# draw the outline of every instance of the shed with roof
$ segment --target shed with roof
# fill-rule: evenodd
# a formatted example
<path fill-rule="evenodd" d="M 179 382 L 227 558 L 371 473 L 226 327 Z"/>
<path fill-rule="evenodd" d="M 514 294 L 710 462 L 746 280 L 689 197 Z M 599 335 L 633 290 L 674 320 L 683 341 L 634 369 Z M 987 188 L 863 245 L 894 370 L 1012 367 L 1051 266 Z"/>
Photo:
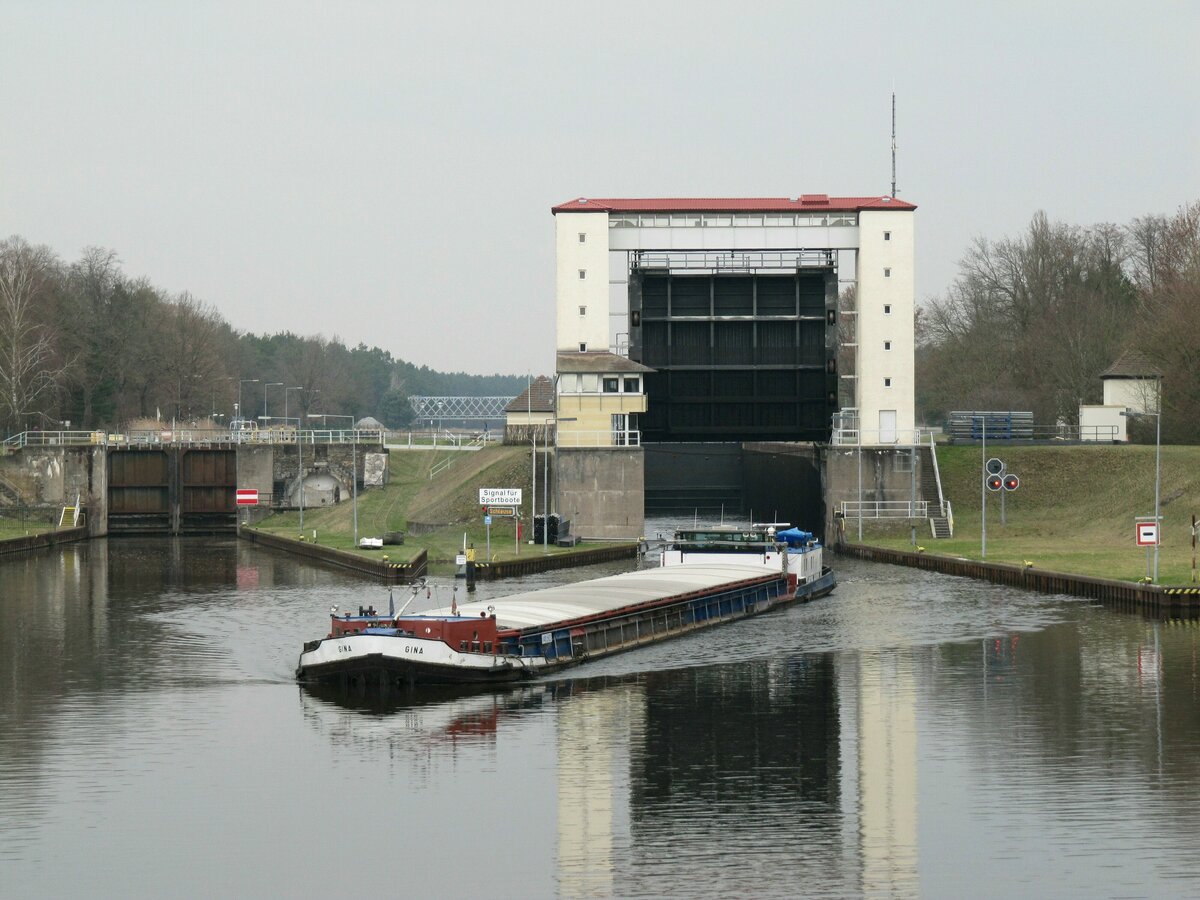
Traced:
<path fill-rule="evenodd" d="M 504 444 L 527 444 L 536 439 L 539 444 L 549 444 L 554 438 L 555 399 L 553 380 L 546 376 L 538 376 L 529 383 L 528 387 L 505 407 L 506 418 Z"/>

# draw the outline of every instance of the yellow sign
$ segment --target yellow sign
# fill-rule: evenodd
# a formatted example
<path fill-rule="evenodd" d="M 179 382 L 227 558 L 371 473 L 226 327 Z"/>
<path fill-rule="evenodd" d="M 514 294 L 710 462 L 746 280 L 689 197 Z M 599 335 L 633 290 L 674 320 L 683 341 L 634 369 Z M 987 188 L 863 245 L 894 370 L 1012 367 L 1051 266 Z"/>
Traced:
<path fill-rule="evenodd" d="M 509 507 L 489 506 L 487 511 L 490 516 L 506 516 L 511 517 L 516 515 L 515 507 Z"/>

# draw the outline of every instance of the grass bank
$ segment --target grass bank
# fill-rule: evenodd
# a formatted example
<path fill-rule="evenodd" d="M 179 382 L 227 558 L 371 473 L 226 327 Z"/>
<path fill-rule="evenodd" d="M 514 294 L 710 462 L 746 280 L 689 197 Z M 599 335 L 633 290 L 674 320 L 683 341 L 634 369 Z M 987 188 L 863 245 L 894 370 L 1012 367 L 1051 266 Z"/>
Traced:
<path fill-rule="evenodd" d="M 55 530 L 55 523 L 48 521 L 44 515 L 38 519 L 15 517 L 0 517 L 0 540 L 4 540 L 48 532 Z"/>
<path fill-rule="evenodd" d="M 1146 573 L 1146 552 L 1134 543 L 1134 516 L 1152 516 L 1154 507 L 1155 448 L 1151 446 L 1108 446 L 989 447 L 987 455 L 999 457 L 1022 481 L 1019 489 L 1004 496 L 1005 524 L 1001 524 L 1001 497 L 990 492 L 987 499 L 987 561 L 1020 564 L 1030 560 L 1038 568 L 1131 581 L 1140 580 Z M 1164 518 L 1159 567 L 1161 583 L 1186 584 L 1191 580 L 1191 515 L 1200 516 L 1200 447 L 1166 446 L 1162 448 L 1161 508 Z M 927 526 L 918 529 L 918 543 L 931 553 L 975 559 L 981 559 L 981 454 L 979 446 L 938 446 L 938 457 L 944 489 L 954 511 L 954 538 L 934 541 Z M 863 543 L 899 549 L 911 549 L 909 528 L 879 526 L 868 521 L 864 525 Z M 857 523 L 847 520 L 847 539 L 857 539 Z"/>
<path fill-rule="evenodd" d="M 477 500 L 480 487 L 521 487 L 526 501 L 526 532 L 521 543 L 517 544 L 514 519 L 493 518 L 491 533 L 492 560 L 501 561 L 573 552 L 565 548 L 530 546 L 525 542 L 531 534 L 529 503 L 533 491 L 529 448 L 493 446 L 474 451 L 389 450 L 389 484 L 361 492 L 358 498 L 358 536 L 378 537 L 389 531 L 405 531 L 405 544 L 366 551 L 354 546 L 352 504 L 345 501 L 333 507 L 305 510 L 304 534 L 307 541 L 316 529 L 318 544 L 377 558 L 386 553 L 392 562 L 406 561 L 425 548 L 431 565 L 450 565 L 465 539 L 477 549 L 477 559 L 484 561 L 488 536 Z M 299 512 L 273 514 L 254 527 L 263 531 L 294 539 L 300 537 Z M 443 460 L 453 457 L 454 463 L 430 478 L 430 472 Z M 578 545 L 580 550 L 608 545 L 592 543 Z"/>

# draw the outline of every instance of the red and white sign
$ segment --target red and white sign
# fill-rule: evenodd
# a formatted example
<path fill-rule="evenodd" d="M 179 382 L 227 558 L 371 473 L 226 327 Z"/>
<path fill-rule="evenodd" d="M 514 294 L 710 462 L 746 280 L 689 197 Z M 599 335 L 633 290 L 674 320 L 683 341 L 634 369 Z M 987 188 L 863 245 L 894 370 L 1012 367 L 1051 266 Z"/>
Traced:
<path fill-rule="evenodd" d="M 259 493 L 257 489 L 239 489 L 236 490 L 236 505 L 241 506 L 257 506 L 259 503 Z"/>
<path fill-rule="evenodd" d="M 1137 546 L 1152 546 L 1158 544 L 1158 527 L 1157 523 L 1151 522 L 1144 522 L 1142 523 L 1136 523 L 1136 540 Z"/>

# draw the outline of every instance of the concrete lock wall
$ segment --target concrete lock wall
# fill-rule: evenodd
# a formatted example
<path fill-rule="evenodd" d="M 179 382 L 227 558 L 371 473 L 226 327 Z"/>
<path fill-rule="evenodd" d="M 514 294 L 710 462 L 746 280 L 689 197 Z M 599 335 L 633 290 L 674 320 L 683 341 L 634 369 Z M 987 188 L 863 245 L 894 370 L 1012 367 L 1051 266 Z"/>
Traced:
<path fill-rule="evenodd" d="M 100 447 L 83 446 L 79 447 L 30 447 L 0 458 L 0 506 L 21 506 L 47 509 L 47 515 L 55 514 L 55 522 L 62 507 L 73 504 L 77 496 L 88 512 L 90 532 L 95 535 L 104 533 L 105 488 L 106 484 L 104 449 Z"/>
<path fill-rule="evenodd" d="M 367 455 L 380 455 L 381 447 L 359 445 L 357 451 L 350 445 L 315 445 L 305 444 L 302 449 L 305 484 L 305 506 L 329 505 L 335 485 L 322 476 L 327 476 L 335 481 L 339 500 L 348 500 L 352 495 L 352 480 L 355 472 L 360 485 L 364 484 Z M 282 489 L 283 505 L 296 506 L 299 500 L 298 483 L 300 452 L 296 445 L 280 445 L 275 447 L 272 477 L 275 486 Z"/>
<path fill-rule="evenodd" d="M 237 478 L 239 488 L 258 490 L 260 494 L 270 495 L 274 489 L 274 472 L 275 448 L 271 446 L 262 446 L 244 445 L 238 447 Z"/>
<path fill-rule="evenodd" d="M 906 502 L 922 499 L 920 453 L 914 454 L 910 448 L 874 448 L 862 447 L 861 498 L 864 503 L 883 502 Z M 839 512 L 843 501 L 856 502 L 860 499 L 859 486 L 859 447 L 828 447 L 825 452 L 824 480 L 826 509 L 825 526 L 827 544 L 835 540 L 838 520 L 834 512 Z"/>
<path fill-rule="evenodd" d="M 645 472 L 644 454 L 640 448 L 560 448 L 556 450 L 557 504 L 559 513 L 571 521 L 572 533 L 584 539 L 617 540 L 635 540 L 643 535 L 645 492 L 644 484 Z"/>

